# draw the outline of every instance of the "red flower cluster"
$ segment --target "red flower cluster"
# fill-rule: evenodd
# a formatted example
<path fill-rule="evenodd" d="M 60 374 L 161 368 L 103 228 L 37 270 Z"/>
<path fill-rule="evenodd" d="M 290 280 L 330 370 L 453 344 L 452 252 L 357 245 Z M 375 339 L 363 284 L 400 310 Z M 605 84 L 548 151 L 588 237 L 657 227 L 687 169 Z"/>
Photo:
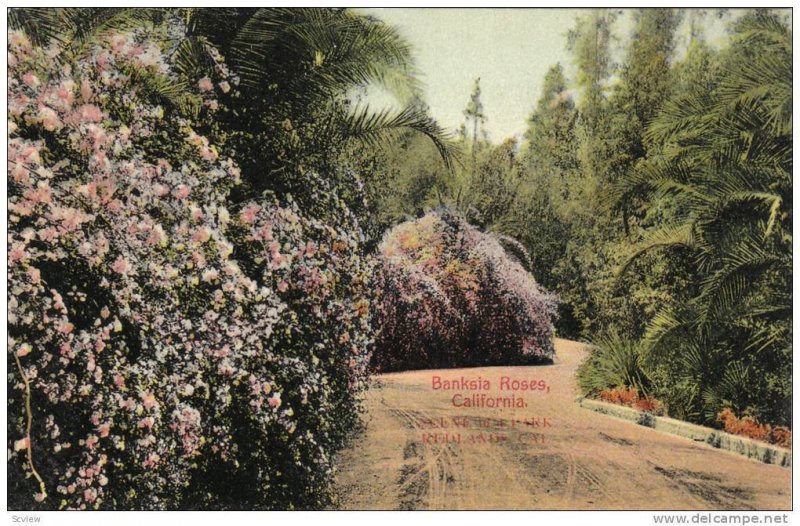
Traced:
<path fill-rule="evenodd" d="M 633 408 L 639 410 L 649 412 L 655 414 L 662 414 L 664 410 L 663 404 L 657 399 L 647 396 L 641 396 L 637 390 L 632 388 L 621 388 L 617 389 L 612 389 L 604 390 L 599 393 L 599 398 L 604 401 Z"/>
<path fill-rule="evenodd" d="M 737 435 L 774 444 L 782 447 L 791 448 L 791 444 L 792 432 L 787 427 L 781 426 L 772 427 L 771 425 L 761 423 L 755 418 L 751 416 L 738 417 L 729 407 L 721 411 L 717 416 L 717 421 L 722 423 L 726 432 Z"/>

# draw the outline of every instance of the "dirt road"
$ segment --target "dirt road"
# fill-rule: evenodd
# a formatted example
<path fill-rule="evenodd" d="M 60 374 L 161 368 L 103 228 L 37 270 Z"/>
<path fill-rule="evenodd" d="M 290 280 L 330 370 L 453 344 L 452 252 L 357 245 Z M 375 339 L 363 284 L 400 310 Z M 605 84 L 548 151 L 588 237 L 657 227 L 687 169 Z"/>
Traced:
<path fill-rule="evenodd" d="M 791 470 L 768 465 L 577 407 L 574 372 L 586 349 L 581 344 L 557 339 L 557 362 L 550 366 L 415 371 L 377 376 L 366 400 L 366 428 L 340 456 L 337 480 L 340 509 L 669 509 L 780 510 L 791 508 Z M 513 408 L 464 407 L 466 400 L 506 399 L 513 393 L 499 388 L 502 376 L 515 380 L 544 380 L 549 390 L 513 391 L 526 406 Z M 433 389 L 434 375 L 444 380 L 476 380 L 477 384 L 459 384 L 455 390 Z M 482 390 L 478 379 L 490 381 L 490 390 Z"/>

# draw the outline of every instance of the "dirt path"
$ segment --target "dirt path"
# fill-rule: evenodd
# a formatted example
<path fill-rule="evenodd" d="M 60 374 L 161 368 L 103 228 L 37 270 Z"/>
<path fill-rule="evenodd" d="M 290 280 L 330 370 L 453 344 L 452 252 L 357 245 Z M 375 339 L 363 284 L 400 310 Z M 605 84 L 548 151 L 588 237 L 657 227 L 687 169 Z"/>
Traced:
<path fill-rule="evenodd" d="M 575 403 L 574 372 L 586 349 L 578 343 L 557 339 L 557 360 L 553 366 L 414 371 L 377 376 L 366 400 L 366 429 L 340 456 L 337 477 L 338 508 L 347 509 L 675 509 L 775 510 L 791 508 L 791 470 L 758 463 L 743 457 L 579 408 Z M 510 395 L 498 389 L 501 375 L 517 379 L 543 379 L 551 391 L 519 393 L 528 407 L 500 409 L 453 407 L 453 394 L 484 393 L 491 397 Z M 432 378 L 435 374 L 444 379 L 481 377 L 491 382 L 491 391 L 432 390 Z"/>

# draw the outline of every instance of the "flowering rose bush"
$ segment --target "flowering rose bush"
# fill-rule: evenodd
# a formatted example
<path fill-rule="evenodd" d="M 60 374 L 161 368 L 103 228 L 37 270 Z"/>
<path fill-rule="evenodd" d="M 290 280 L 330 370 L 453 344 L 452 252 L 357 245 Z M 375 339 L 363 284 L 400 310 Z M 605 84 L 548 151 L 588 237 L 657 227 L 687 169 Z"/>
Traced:
<path fill-rule="evenodd" d="M 374 364 L 377 369 L 385 371 L 402 369 L 520 364 L 548 360 L 553 356 L 553 321 L 556 310 L 556 299 L 540 288 L 532 277 L 520 264 L 509 257 L 496 238 L 473 227 L 457 214 L 446 212 L 430 212 L 420 219 L 400 224 L 386 234 L 380 246 L 378 281 L 380 330 L 376 345 Z"/>
<path fill-rule="evenodd" d="M 22 33 L 11 32 L 8 81 L 9 108 L 8 359 L 9 504 L 10 508 L 71 509 L 287 508 L 319 506 L 327 497 L 332 455 L 356 415 L 370 350 L 370 267 L 360 254 L 357 224 L 346 232 L 306 218 L 292 201 L 249 203 L 233 212 L 226 207 L 227 192 L 239 181 L 239 169 L 174 111 L 166 112 L 138 77 L 171 74 L 162 52 L 140 34 L 110 34 L 70 65 L 51 60 L 55 50 L 33 47 Z M 205 111 L 213 111 L 210 80 L 201 78 L 193 90 L 206 99 Z"/>

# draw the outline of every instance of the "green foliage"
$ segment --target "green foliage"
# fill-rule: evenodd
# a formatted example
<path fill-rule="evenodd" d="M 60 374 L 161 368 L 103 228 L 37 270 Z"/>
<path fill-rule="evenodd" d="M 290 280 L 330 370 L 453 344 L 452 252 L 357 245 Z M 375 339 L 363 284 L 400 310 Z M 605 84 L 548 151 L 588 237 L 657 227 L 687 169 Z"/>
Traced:
<path fill-rule="evenodd" d="M 448 170 L 435 145 L 423 135 L 401 130 L 388 148 L 372 143 L 354 143 L 346 146 L 338 158 L 338 164 L 344 170 L 359 177 L 357 188 L 361 197 L 352 200 L 360 202 L 359 214 L 370 247 L 376 247 L 386 229 L 400 222 L 422 215 L 427 210 L 443 204 L 449 182 L 455 172 Z M 459 158 L 460 150 L 451 151 L 455 160 Z"/>
<path fill-rule="evenodd" d="M 486 146 L 480 150 L 474 162 L 462 168 L 457 174 L 460 178 L 454 188 L 453 201 L 464 211 L 471 222 L 485 228 L 497 229 L 498 224 L 517 200 L 523 181 L 522 167 L 516 150 L 518 145 L 512 138 L 497 146 Z"/>
<path fill-rule="evenodd" d="M 594 395 L 605 389 L 626 388 L 632 388 L 643 394 L 648 393 L 650 386 L 650 379 L 644 368 L 644 358 L 645 348 L 639 343 L 633 340 L 627 339 L 615 332 L 611 332 L 598 339 L 592 348 L 589 355 L 579 368 L 577 375 L 579 386 L 583 395 Z"/>
<path fill-rule="evenodd" d="M 261 90 L 265 81 L 276 82 L 274 72 L 297 67 L 304 75 L 300 76 L 289 75 L 280 79 L 285 86 L 281 95 L 285 97 L 301 97 L 310 102 L 340 91 L 343 86 L 357 86 L 376 81 L 394 92 L 402 101 L 417 92 L 418 84 L 411 68 L 411 47 L 394 29 L 372 18 L 359 15 L 349 10 L 270 8 L 262 8 L 254 12 L 238 30 L 230 45 L 232 65 L 241 72 L 243 85 L 255 91 Z M 203 10 L 204 15 L 210 12 Z"/>
<path fill-rule="evenodd" d="M 575 128 L 578 115 L 573 99 L 568 89 L 562 66 L 557 64 L 549 69 L 543 81 L 542 94 L 533 112 L 528 119 L 528 129 L 525 133 L 524 160 L 532 176 L 539 178 L 537 185 L 547 184 L 547 178 L 557 179 L 551 186 L 553 198 L 559 197 L 563 200 L 567 200 L 571 185 L 566 179 L 573 176 L 579 167 L 575 151 Z"/>
<path fill-rule="evenodd" d="M 628 356 L 625 349 L 636 347 L 639 363 L 651 380 L 649 389 L 674 416 L 715 425 L 716 414 L 726 407 L 773 423 L 788 424 L 791 350 L 791 34 L 785 16 L 759 9 L 733 22 L 730 47 L 718 52 L 705 45 L 700 28 L 703 13 L 689 12 L 691 36 L 685 58 L 673 63 L 675 35 L 682 14 L 666 8 L 634 11 L 635 28 L 623 62 L 616 68 L 610 58 L 614 13 L 598 11 L 583 13 L 569 37 L 577 71 L 573 87 L 580 92 L 580 104 L 572 105 L 569 86 L 557 66 L 546 76 L 543 94 L 530 118 L 523 153 L 526 168 L 519 200 L 504 219 L 505 232 L 524 242 L 533 255 L 544 284 L 556 290 L 564 301 L 559 332 L 600 341 L 617 351 L 595 351 L 592 356 Z M 581 385 L 586 391 L 638 385 L 599 373 L 609 368 L 594 357 L 581 369 Z M 615 345 L 608 345 L 608 332 L 615 333 Z"/>
<path fill-rule="evenodd" d="M 663 212 L 644 235 L 631 260 L 655 249 L 678 250 L 696 266 L 693 278 L 697 292 L 683 302 L 668 306 L 649 324 L 646 339 L 655 356 L 670 355 L 659 367 L 664 384 L 663 394 L 680 414 L 711 423 L 723 407 L 754 412 L 758 417 L 783 424 L 789 419 L 787 383 L 791 342 L 791 165 L 791 72 L 786 65 L 791 55 L 790 33 L 779 15 L 755 11 L 735 23 L 732 45 L 719 59 L 720 77 L 713 83 L 695 82 L 669 100 L 648 129 L 645 138 L 661 146 L 655 149 L 639 171 L 620 181 L 620 194 L 635 192 L 646 197 L 648 206 Z M 668 378 L 685 379 L 675 383 Z"/>
<path fill-rule="evenodd" d="M 356 107 L 352 113 L 348 115 L 345 121 L 349 136 L 358 139 L 371 146 L 379 146 L 383 143 L 391 142 L 409 130 L 413 130 L 428 138 L 433 144 L 441 157 L 445 168 L 450 168 L 454 152 L 454 146 L 448 142 L 448 133 L 423 111 L 419 107 L 411 105 L 398 113 L 388 110 L 384 110 L 376 113 L 366 106 Z"/>

